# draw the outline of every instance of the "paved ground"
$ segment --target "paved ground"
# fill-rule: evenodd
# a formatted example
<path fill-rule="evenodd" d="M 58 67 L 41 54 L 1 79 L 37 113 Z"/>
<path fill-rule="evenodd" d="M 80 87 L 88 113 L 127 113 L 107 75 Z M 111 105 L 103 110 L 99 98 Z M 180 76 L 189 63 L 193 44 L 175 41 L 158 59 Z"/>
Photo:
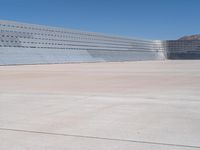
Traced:
<path fill-rule="evenodd" d="M 55 65 L 3 66 L 0 67 L 0 150 L 95 150 L 129 150 L 138 149 L 145 150 L 149 149 L 156 150 L 191 150 L 200 149 L 200 61 L 148 61 L 144 62 L 104 63 L 74 64 Z"/>

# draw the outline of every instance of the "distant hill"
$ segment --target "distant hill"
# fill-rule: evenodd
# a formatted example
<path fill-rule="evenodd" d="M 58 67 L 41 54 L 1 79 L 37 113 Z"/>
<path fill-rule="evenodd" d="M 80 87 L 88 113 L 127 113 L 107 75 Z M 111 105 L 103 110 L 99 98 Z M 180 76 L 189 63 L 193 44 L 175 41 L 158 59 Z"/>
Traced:
<path fill-rule="evenodd" d="M 200 40 L 200 34 L 195 34 L 197 35 L 185 36 L 177 40 Z"/>

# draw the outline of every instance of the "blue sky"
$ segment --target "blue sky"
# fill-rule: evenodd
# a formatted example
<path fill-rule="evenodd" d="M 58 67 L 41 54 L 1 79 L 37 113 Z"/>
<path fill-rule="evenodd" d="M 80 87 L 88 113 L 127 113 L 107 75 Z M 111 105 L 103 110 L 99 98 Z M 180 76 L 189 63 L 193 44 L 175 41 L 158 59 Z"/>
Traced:
<path fill-rule="evenodd" d="M 12 20 L 38 24 L 43 24 L 53 26 L 57 26 L 82 30 L 95 32 L 99 32 L 114 35 L 120 35 L 138 38 L 153 39 L 175 39 L 185 35 L 196 34 L 200 34 L 200 0 L 0 0 L 0 20 Z"/>

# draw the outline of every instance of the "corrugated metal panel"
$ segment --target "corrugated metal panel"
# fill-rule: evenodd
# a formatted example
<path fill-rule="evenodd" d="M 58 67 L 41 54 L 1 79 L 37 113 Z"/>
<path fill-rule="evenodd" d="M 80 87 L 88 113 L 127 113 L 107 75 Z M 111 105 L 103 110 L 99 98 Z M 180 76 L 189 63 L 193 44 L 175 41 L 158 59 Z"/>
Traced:
<path fill-rule="evenodd" d="M 79 31 L 60 28 L 51 27 L 21 23 L 8 21 L 0 21 L 0 65 L 9 64 L 30 64 L 53 63 L 82 62 L 114 61 L 121 61 L 144 60 L 149 60 L 164 59 L 164 51 L 163 42 L 161 41 L 141 40 L 114 36 L 110 36 L 89 32 L 85 32 Z"/>

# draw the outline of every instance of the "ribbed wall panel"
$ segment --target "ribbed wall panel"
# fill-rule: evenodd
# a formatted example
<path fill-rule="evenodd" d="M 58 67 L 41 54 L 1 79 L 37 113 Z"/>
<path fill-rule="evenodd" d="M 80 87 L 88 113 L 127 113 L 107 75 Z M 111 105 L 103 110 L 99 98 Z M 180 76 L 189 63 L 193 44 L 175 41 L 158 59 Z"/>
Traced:
<path fill-rule="evenodd" d="M 110 36 L 89 32 L 85 32 L 67 29 L 28 24 L 8 21 L 0 21 L 0 65 L 13 64 L 32 64 L 55 63 L 82 62 L 117 61 L 151 60 L 164 59 L 164 51 L 163 42 L 161 41 L 142 40 L 127 38 L 122 37 Z"/>

